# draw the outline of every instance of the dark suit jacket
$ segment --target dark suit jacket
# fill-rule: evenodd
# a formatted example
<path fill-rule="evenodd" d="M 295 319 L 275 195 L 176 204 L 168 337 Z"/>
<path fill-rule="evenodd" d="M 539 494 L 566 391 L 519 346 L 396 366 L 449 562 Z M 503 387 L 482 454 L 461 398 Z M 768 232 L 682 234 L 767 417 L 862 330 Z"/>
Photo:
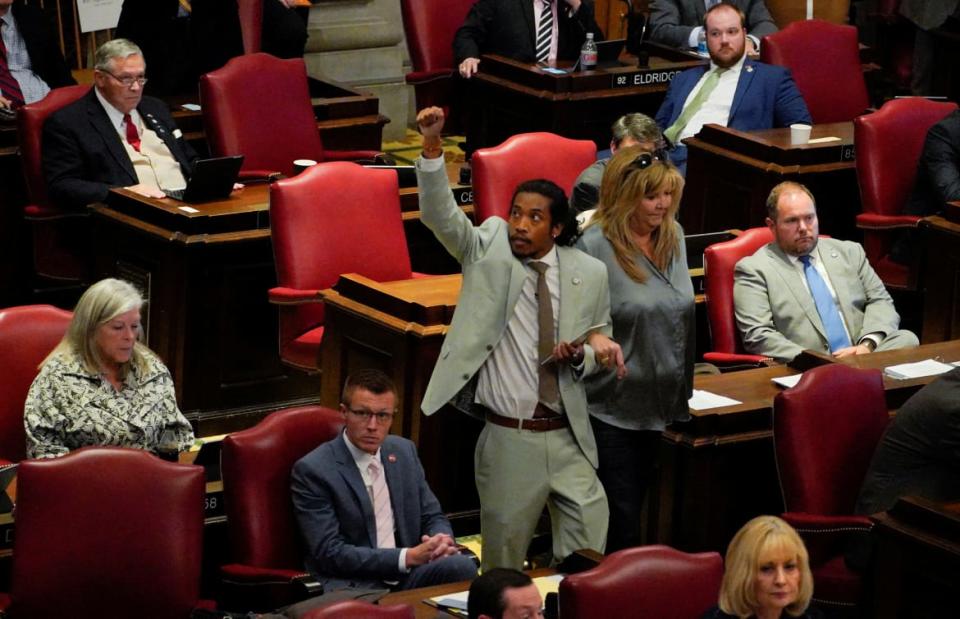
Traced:
<path fill-rule="evenodd" d="M 469 57 L 479 58 L 481 54 L 496 54 L 512 58 L 518 61 L 531 63 L 536 62 L 533 0 L 477 0 L 468 14 L 464 23 L 456 32 L 453 45 L 456 64 Z M 558 59 L 572 60 L 578 57 L 587 32 L 593 32 L 596 40 L 601 40 L 602 34 L 594 19 L 593 0 L 583 0 L 579 10 L 571 17 L 567 16 L 567 4 L 562 0 L 558 0 L 559 25 Z"/>
<path fill-rule="evenodd" d="M 932 127 L 927 134 L 918 166 L 916 182 L 906 208 L 905 212 L 918 215 L 930 215 L 940 212 L 948 201 L 960 200 L 960 110 L 956 110 Z"/>
<path fill-rule="evenodd" d="M 19 31 L 25 43 L 33 72 L 38 76 L 51 88 L 76 84 L 60 50 L 53 22 L 36 5 L 25 5 L 20 2 L 15 2 L 11 9 Z"/>
<path fill-rule="evenodd" d="M 653 0 L 650 5 L 650 40 L 677 48 L 688 48 L 691 29 L 702 24 L 706 10 L 704 0 Z M 759 38 L 777 31 L 777 27 L 763 0 L 727 0 L 746 14 L 747 32 Z"/>
<path fill-rule="evenodd" d="M 45 123 L 43 133 L 43 168 L 49 196 L 54 204 L 63 208 L 81 209 L 89 203 L 106 201 L 110 188 L 134 185 L 139 182 L 134 169 L 117 132 L 92 89 L 86 96 L 50 116 Z M 197 155 L 191 146 L 174 134 L 177 130 L 166 104 L 156 98 L 144 97 L 137 108 L 144 121 L 164 142 L 180 165 L 185 178 L 189 178 L 192 167 Z"/>
<path fill-rule="evenodd" d="M 390 494 L 395 523 L 396 549 L 376 549 L 376 526 L 373 507 L 357 466 L 342 435 L 318 447 L 295 464 L 292 474 L 292 495 L 295 512 L 307 547 L 306 568 L 330 589 L 352 584 L 363 587 L 383 587 L 383 580 L 398 580 L 403 577 L 398 568 L 400 548 L 418 546 L 422 535 L 445 533 L 452 536 L 452 529 L 436 498 L 428 486 L 413 443 L 401 437 L 388 436 L 381 447 L 381 458 Z"/>

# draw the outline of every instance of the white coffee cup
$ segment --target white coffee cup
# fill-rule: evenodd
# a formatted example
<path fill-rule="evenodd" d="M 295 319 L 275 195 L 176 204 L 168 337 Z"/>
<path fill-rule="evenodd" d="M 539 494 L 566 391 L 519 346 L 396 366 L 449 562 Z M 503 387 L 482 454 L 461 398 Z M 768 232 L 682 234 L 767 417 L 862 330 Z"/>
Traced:
<path fill-rule="evenodd" d="M 806 144 L 809 142 L 812 128 L 810 124 L 790 124 L 791 136 L 791 144 Z"/>
<path fill-rule="evenodd" d="M 309 159 L 297 159 L 293 161 L 295 174 L 298 174 L 310 167 L 317 165 L 317 161 Z"/>

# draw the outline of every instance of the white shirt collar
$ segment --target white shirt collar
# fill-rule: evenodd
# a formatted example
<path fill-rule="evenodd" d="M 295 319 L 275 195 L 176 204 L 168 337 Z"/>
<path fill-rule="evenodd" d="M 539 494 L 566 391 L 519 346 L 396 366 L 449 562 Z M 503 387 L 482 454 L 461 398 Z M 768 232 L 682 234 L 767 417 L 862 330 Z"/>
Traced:
<path fill-rule="evenodd" d="M 535 260 L 546 264 L 550 267 L 556 267 L 558 264 L 558 254 L 556 244 L 542 257 L 538 259 L 528 258 L 524 259 L 524 265 L 529 267 L 529 263 Z"/>
<path fill-rule="evenodd" d="M 744 64 L 747 57 L 745 52 L 741 57 L 739 61 L 732 66 L 728 68 L 728 72 L 734 75 L 739 74 L 742 70 Z M 711 59 L 710 64 L 710 72 L 718 68 L 718 66 Z"/>
<path fill-rule="evenodd" d="M 365 470 L 371 459 L 381 463 L 380 455 L 381 451 L 378 447 L 377 453 L 372 455 L 354 445 L 349 438 L 345 431 L 343 433 L 343 438 L 348 450 L 353 458 L 357 466 L 363 470 Z"/>
<path fill-rule="evenodd" d="M 94 91 L 97 98 L 109 118 L 112 125 L 122 134 L 125 130 L 123 119 L 125 115 L 109 102 L 95 86 Z M 138 126 L 141 124 L 139 114 L 135 108 L 130 113 L 132 122 Z"/>

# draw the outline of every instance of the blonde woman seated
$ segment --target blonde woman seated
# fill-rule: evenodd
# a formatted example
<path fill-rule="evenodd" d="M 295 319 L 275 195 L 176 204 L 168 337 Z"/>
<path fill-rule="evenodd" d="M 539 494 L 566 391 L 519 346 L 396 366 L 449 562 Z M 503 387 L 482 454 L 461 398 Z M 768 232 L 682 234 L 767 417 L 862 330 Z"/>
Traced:
<path fill-rule="evenodd" d="M 25 407 L 26 451 L 29 458 L 53 457 L 90 445 L 133 447 L 157 452 L 163 438 L 164 448 L 186 449 L 193 440 L 192 428 L 177 406 L 171 375 L 159 358 L 140 342 L 142 296 L 130 283 L 116 279 L 105 279 L 93 285 L 81 296 L 64 338 L 43 362 L 28 394 Z"/>
<path fill-rule="evenodd" d="M 749 618 L 770 619 L 797 617 L 804 619 L 822 619 L 823 615 L 818 609 L 809 606 L 814 586 L 810 569 L 807 550 L 796 531 L 782 519 L 772 516 L 761 516 L 751 520 L 739 530 L 730 543 L 725 560 L 725 567 L 718 607 L 705 614 L 703 619 Z"/>

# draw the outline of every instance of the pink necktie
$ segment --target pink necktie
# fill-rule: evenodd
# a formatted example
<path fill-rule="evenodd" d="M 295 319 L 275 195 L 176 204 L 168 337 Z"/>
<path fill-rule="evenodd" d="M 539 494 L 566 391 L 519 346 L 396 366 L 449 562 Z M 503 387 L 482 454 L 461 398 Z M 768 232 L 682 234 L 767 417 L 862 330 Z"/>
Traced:
<path fill-rule="evenodd" d="M 371 460 L 367 469 L 372 481 L 373 504 L 377 531 L 377 548 L 396 548 L 394 533 L 394 519 L 391 506 L 389 491 L 380 464 L 377 460 Z"/>

